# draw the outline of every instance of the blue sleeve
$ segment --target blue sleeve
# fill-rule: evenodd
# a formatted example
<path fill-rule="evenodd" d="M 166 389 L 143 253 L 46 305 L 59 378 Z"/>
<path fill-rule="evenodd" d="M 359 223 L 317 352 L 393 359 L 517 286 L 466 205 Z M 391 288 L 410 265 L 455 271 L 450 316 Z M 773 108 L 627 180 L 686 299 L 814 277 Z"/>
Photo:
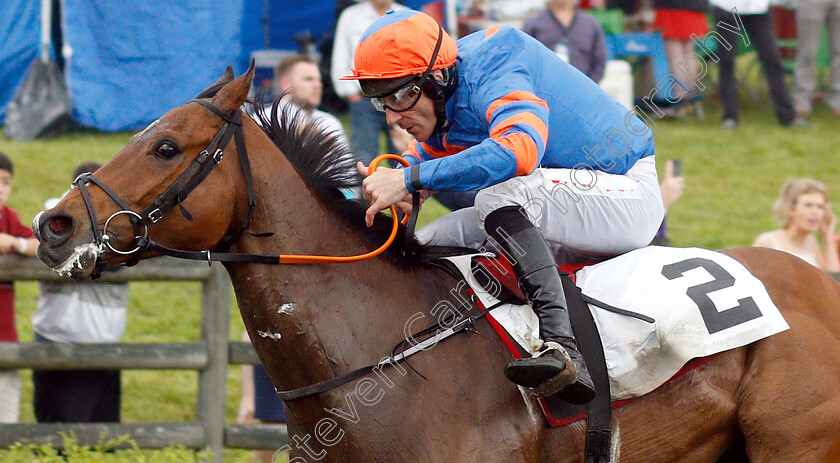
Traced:
<path fill-rule="evenodd" d="M 548 108 L 546 103 L 534 95 L 532 87 L 522 76 L 514 72 L 488 80 L 484 91 L 474 97 L 471 107 L 477 114 L 488 121 L 483 130 L 486 137 L 482 142 L 456 154 L 423 162 L 420 166 L 420 181 L 425 189 L 447 191 L 469 191 L 482 189 L 520 175 L 530 174 L 539 164 L 545 152 L 548 132 Z"/>

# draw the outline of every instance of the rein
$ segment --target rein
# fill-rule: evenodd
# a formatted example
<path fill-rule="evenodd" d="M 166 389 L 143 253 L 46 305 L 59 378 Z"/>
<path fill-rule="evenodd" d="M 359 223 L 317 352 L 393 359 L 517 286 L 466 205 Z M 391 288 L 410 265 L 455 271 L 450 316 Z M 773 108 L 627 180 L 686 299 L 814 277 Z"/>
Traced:
<path fill-rule="evenodd" d="M 133 211 L 129 205 L 109 187 L 89 173 L 81 175 L 73 181 L 73 186 L 79 189 L 90 217 L 95 242 L 99 250 L 92 278 L 98 278 L 106 264 L 106 248 L 118 254 L 135 256 L 129 266 L 139 262 L 136 252 L 153 250 L 177 258 L 196 260 L 274 264 L 344 263 L 369 259 L 382 253 L 392 244 L 397 234 L 400 221 L 395 206 L 389 206 L 394 220 L 390 237 L 378 249 L 361 255 L 345 256 L 280 255 L 228 253 L 224 252 L 177 250 L 158 244 L 148 236 L 148 227 L 162 219 L 165 214 L 177 205 L 185 218 L 192 221 L 192 217 L 181 203 L 209 174 L 224 159 L 224 148 L 234 138 L 249 191 L 248 211 L 239 232 L 215 247 L 222 249 L 230 247 L 250 226 L 256 199 L 250 165 L 242 131 L 242 112 L 240 108 L 229 114 L 224 113 L 207 101 L 195 99 L 188 102 L 201 104 L 225 121 L 206 149 L 202 151 L 189 167 L 151 204 L 138 213 Z M 421 332 L 418 336 L 435 334 L 418 344 L 396 353 L 404 343 L 397 346 L 383 362 L 404 362 L 408 357 L 431 347 L 441 340 L 458 333 L 471 329 L 474 323 L 496 306 L 492 306 L 476 315 L 457 322 L 444 330 L 440 323 Z M 350 382 L 381 366 L 381 362 L 329 380 L 289 391 L 278 391 L 279 396 L 285 400 L 292 400 L 317 394 Z M 107 231 L 111 220 L 120 215 L 128 215 L 135 230 L 135 248 L 128 251 L 115 248 Z M 87 187 L 92 183 L 99 187 L 122 208 L 107 219 L 102 229 L 98 228 L 95 210 Z M 406 214 L 401 221 L 404 225 L 407 221 L 406 239 L 410 239 L 416 220 L 416 212 L 419 208 L 419 194 L 414 193 L 412 199 L 414 214 Z M 386 159 L 396 160 L 405 166 L 409 163 L 397 155 L 386 154 L 377 157 L 370 163 L 369 172 L 373 174 L 380 162 Z"/>
<path fill-rule="evenodd" d="M 476 332 L 472 326 L 492 310 L 508 302 L 509 301 L 501 301 L 472 316 L 455 321 L 455 319 L 461 317 L 462 313 L 466 309 L 463 305 L 456 314 L 451 314 L 446 320 L 429 327 L 418 333 L 411 335 L 411 339 L 426 336 L 423 340 L 414 344 L 405 339 L 395 346 L 391 355 L 384 358 L 378 363 L 359 368 L 343 375 L 317 383 L 295 389 L 275 392 L 282 401 L 290 401 L 322 393 L 351 382 L 364 376 L 372 371 L 380 369 L 387 364 L 395 364 L 403 361 L 407 363 L 407 358 L 413 355 L 430 349 L 435 346 L 441 341 L 461 332 Z M 469 302 L 479 301 L 477 297 L 471 295 Z M 415 372 L 425 379 L 426 378 L 411 367 Z M 405 348 L 405 344 L 411 344 L 411 347 Z M 444 327 L 451 324 L 448 328 Z"/>
<path fill-rule="evenodd" d="M 253 178 L 242 131 L 242 110 L 238 109 L 228 115 L 205 100 L 194 99 L 187 102 L 200 104 L 225 121 L 210 143 L 178 178 L 151 204 L 138 213 L 132 210 L 124 200 L 110 188 L 90 173 L 80 175 L 72 184 L 80 191 L 90 219 L 95 243 L 99 250 L 92 278 L 97 279 L 107 264 L 106 249 L 122 255 L 135 255 L 128 265 L 135 265 L 139 260 L 137 252 L 155 251 L 161 254 L 183 259 L 208 261 L 274 264 L 312 264 L 356 262 L 374 257 L 385 251 L 394 242 L 400 222 L 394 205 L 390 207 L 393 218 L 393 226 L 389 238 L 378 248 L 365 254 L 349 256 L 332 256 L 224 253 L 250 226 L 256 201 Z M 205 250 L 199 251 L 178 250 L 161 245 L 148 236 L 148 227 L 162 219 L 165 214 L 177 205 L 180 211 L 189 222 L 194 219 L 181 203 L 210 173 L 224 159 L 224 150 L 233 138 L 248 187 L 248 211 L 238 232 L 213 247 L 222 251 Z M 112 237 L 108 232 L 108 227 L 113 218 L 127 214 L 134 228 L 134 250 L 118 250 L 111 242 Z M 98 228 L 96 214 L 87 188 L 91 183 L 96 185 L 123 209 L 109 216 L 102 228 Z M 376 158 L 371 162 L 369 170 L 372 174 L 380 162 L 386 159 L 392 159 L 407 165 L 406 161 L 399 156 L 387 154 Z M 408 223 L 407 240 L 413 229 L 417 213 L 403 217 L 402 224 Z M 415 192 L 413 199 L 414 212 L 419 208 L 419 197 Z"/>

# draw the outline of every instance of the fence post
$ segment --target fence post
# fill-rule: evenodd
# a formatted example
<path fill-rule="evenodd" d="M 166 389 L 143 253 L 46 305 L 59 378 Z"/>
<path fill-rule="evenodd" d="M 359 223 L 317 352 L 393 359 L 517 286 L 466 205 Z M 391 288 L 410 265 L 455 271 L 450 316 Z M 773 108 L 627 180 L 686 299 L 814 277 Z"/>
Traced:
<path fill-rule="evenodd" d="M 231 292 L 226 272 L 221 265 L 215 265 L 208 279 L 203 282 L 202 293 L 202 306 L 201 339 L 206 346 L 208 355 L 208 364 L 199 374 L 197 405 L 197 420 L 204 428 L 206 446 L 215 454 L 213 462 L 222 463 L 224 444 L 224 427 L 225 421 L 229 326 L 231 306 Z"/>

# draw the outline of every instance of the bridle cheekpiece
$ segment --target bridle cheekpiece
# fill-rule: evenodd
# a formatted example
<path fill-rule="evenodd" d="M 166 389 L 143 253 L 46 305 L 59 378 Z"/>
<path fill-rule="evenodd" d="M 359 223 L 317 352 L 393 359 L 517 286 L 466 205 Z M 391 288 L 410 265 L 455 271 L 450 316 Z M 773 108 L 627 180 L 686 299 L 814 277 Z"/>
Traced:
<path fill-rule="evenodd" d="M 223 161 L 225 149 L 230 141 L 234 139 L 249 190 L 248 211 L 239 232 L 216 244 L 213 248 L 223 251 L 230 247 L 250 226 L 256 199 L 251 171 L 242 129 L 243 110 L 237 109 L 229 114 L 221 111 L 206 100 L 194 99 L 188 103 L 198 103 L 205 107 L 225 121 L 223 125 L 209 144 L 180 176 L 153 202 L 138 213 L 134 211 L 118 194 L 90 173 L 83 174 L 76 178 L 72 185 L 80 191 L 90 218 L 95 243 L 99 250 L 92 278 L 98 278 L 107 263 L 106 248 L 120 255 L 136 255 L 127 265 L 135 265 L 139 260 L 137 252 L 155 250 L 167 255 L 190 259 L 211 260 L 211 249 L 201 251 L 185 251 L 172 249 L 161 245 L 149 238 L 148 226 L 159 221 L 176 205 L 187 220 L 192 221 L 193 217 L 184 207 L 182 203 L 195 188 L 204 181 L 213 169 Z M 134 250 L 118 250 L 112 243 L 107 229 L 112 220 L 121 215 L 127 215 L 134 228 Z M 100 230 L 88 188 L 89 184 L 95 184 L 122 208 L 107 219 L 104 225 Z"/>

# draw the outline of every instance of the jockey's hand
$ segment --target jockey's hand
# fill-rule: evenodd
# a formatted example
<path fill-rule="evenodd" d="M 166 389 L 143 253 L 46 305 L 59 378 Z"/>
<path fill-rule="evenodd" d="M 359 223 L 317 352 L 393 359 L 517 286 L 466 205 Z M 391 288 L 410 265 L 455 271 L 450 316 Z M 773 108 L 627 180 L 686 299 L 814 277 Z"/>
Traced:
<path fill-rule="evenodd" d="M 366 177 L 362 184 L 363 197 L 372 203 L 366 212 L 365 222 L 368 227 L 372 226 L 375 214 L 384 209 L 403 201 L 409 193 L 405 183 L 405 175 L 403 169 L 396 169 L 380 167 L 372 174 L 368 176 L 369 170 L 362 162 L 357 163 L 358 171 Z M 409 198 L 408 209 L 410 210 L 410 200 Z"/>
<path fill-rule="evenodd" d="M 404 198 L 395 204 L 394 205 L 397 210 L 402 213 L 406 214 L 410 214 L 414 212 L 412 202 L 413 198 L 411 192 Z M 419 190 L 416 192 L 420 195 L 419 202 L 419 208 L 422 208 L 423 203 L 430 194 L 430 192 L 426 190 Z"/>

